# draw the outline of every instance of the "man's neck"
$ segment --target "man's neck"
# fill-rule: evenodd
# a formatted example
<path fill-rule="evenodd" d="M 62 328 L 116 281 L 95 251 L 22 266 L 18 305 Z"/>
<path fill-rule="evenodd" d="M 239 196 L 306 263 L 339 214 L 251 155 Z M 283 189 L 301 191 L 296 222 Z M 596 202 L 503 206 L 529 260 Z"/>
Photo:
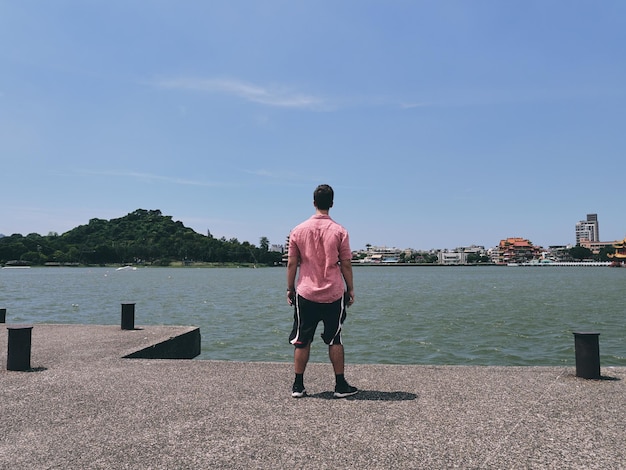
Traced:
<path fill-rule="evenodd" d="M 328 216 L 329 214 L 329 210 L 323 210 L 316 208 L 316 215 L 324 215 Z"/>

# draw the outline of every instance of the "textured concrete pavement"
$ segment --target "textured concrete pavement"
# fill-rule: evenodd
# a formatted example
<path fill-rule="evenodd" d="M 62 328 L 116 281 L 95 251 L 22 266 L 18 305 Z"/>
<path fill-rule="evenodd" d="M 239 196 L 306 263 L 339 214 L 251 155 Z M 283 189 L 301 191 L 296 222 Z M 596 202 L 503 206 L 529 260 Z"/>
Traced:
<path fill-rule="evenodd" d="M 26 469 L 71 468 L 119 469 L 298 468 L 327 469 L 452 468 L 475 469 L 579 468 L 610 469 L 626 468 L 626 368 L 602 368 L 603 381 L 576 378 L 573 367 L 476 367 L 454 366 L 347 365 L 347 379 L 362 391 L 349 399 L 332 399 L 333 378 L 330 364 L 310 364 L 304 379 L 310 396 L 302 399 L 291 399 L 292 364 L 281 363 L 253 363 L 183 360 L 121 359 L 126 354 L 188 331 L 187 327 L 148 327 L 128 332 L 112 326 L 34 325 L 30 372 L 6 371 L 7 335 L 0 331 L 0 468 Z"/>

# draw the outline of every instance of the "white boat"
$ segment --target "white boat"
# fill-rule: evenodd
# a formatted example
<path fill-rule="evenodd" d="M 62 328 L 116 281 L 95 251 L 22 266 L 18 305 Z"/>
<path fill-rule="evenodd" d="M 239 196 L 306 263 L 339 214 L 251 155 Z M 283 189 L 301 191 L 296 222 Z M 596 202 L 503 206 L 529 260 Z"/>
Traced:
<path fill-rule="evenodd" d="M 129 266 L 124 266 L 116 269 L 116 271 L 124 271 L 137 270 L 137 267 Z"/>

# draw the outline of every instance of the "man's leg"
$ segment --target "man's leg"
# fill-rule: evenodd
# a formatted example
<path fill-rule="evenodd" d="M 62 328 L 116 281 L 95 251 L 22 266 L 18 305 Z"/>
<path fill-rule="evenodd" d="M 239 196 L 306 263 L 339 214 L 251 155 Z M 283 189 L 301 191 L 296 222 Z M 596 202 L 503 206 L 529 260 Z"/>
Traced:
<path fill-rule="evenodd" d="M 304 374 L 309 358 L 310 354 L 311 343 L 310 341 L 306 347 L 298 347 L 294 348 L 294 368 L 296 374 Z"/>
<path fill-rule="evenodd" d="M 335 375 L 344 374 L 344 348 L 342 344 L 335 344 L 329 346 L 329 357 L 333 367 Z"/>
<path fill-rule="evenodd" d="M 300 398 L 306 395 L 306 391 L 304 386 L 303 377 L 304 372 L 309 359 L 311 343 L 310 342 L 304 347 L 294 349 L 294 361 L 295 379 L 292 388 L 292 397 L 296 398 Z"/>
<path fill-rule="evenodd" d="M 339 398 L 347 397 L 357 393 L 358 389 L 348 384 L 344 376 L 344 349 L 342 344 L 329 345 L 329 356 L 332 363 L 335 374 L 336 381 L 334 397 Z"/>

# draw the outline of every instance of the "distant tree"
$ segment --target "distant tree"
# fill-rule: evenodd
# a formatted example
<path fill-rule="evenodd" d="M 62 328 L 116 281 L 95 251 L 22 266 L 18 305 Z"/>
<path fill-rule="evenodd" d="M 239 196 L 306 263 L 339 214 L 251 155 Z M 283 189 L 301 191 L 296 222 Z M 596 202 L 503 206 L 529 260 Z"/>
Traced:
<path fill-rule="evenodd" d="M 260 249 L 263 251 L 267 252 L 269 249 L 269 239 L 266 237 L 264 236 L 260 238 Z"/>
<path fill-rule="evenodd" d="M 282 257 L 282 253 L 275 251 L 270 251 L 265 254 L 266 258 L 263 259 L 263 262 L 268 265 L 278 265 L 281 263 Z"/>
<path fill-rule="evenodd" d="M 45 263 L 48 259 L 43 254 L 37 251 L 30 251 L 21 255 L 20 260 L 28 262 L 36 265 L 40 265 Z"/>
<path fill-rule="evenodd" d="M 611 246 L 606 246 L 601 248 L 597 256 L 598 261 L 608 261 L 612 260 L 607 256 L 610 254 L 614 254 L 616 250 L 615 247 Z"/>
<path fill-rule="evenodd" d="M 23 237 L 20 235 L 15 235 L 15 234 L 8 237 L 3 237 L 0 241 L 0 260 L 4 262 L 12 260 L 19 260 L 25 252 L 29 251 L 27 247 L 23 242 Z"/>
<path fill-rule="evenodd" d="M 467 255 L 467 263 L 470 264 L 480 264 L 491 263 L 489 256 L 482 254 L 475 253 L 471 253 Z"/>
<path fill-rule="evenodd" d="M 585 247 L 579 246 L 581 245 L 577 245 L 569 249 L 569 253 L 572 258 L 579 261 L 592 258 L 593 254 L 591 250 Z"/>
<path fill-rule="evenodd" d="M 67 262 L 73 263 L 77 263 L 80 262 L 80 252 L 78 248 L 74 246 L 71 246 L 67 251 Z"/>
<path fill-rule="evenodd" d="M 423 262 L 425 263 L 432 264 L 436 264 L 438 261 L 438 256 L 437 254 L 429 253 L 425 253 L 421 256 L 423 256 Z"/>

